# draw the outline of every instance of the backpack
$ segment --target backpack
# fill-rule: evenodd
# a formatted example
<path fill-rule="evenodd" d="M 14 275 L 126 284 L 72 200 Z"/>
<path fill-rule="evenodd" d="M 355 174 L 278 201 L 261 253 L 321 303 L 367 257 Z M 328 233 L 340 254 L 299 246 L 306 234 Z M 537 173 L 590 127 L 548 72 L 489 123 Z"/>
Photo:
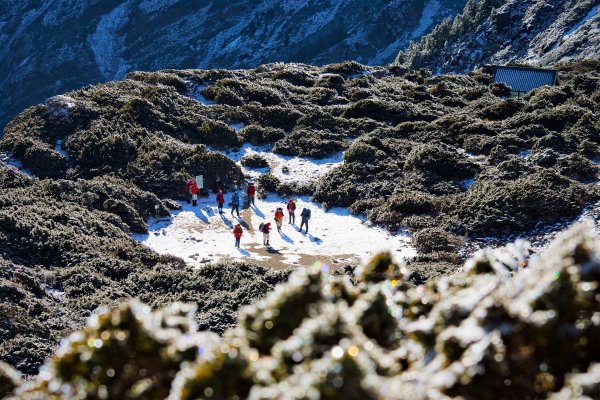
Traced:
<path fill-rule="evenodd" d="M 265 225 L 263 222 L 261 222 L 258 227 L 259 229 L 259 231 L 263 232 L 263 229 Z"/>
<path fill-rule="evenodd" d="M 311 213 L 310 209 L 304 208 L 301 214 L 304 218 L 308 220 L 311 216 Z"/>

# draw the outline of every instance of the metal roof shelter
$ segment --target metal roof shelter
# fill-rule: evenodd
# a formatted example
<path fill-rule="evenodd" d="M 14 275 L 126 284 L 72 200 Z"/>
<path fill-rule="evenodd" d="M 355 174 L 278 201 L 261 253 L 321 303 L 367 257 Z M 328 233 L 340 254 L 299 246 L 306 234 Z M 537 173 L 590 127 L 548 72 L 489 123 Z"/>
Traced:
<path fill-rule="evenodd" d="M 502 83 L 512 88 L 512 91 L 518 95 L 526 93 L 543 86 L 554 86 L 558 84 L 558 71 L 554 70 L 536 68 L 512 66 L 495 66 L 494 83 Z"/>

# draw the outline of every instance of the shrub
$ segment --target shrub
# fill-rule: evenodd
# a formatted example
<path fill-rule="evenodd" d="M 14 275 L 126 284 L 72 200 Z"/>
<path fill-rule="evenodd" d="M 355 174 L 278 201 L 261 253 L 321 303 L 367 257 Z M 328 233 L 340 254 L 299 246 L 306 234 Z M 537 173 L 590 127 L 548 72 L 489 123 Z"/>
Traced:
<path fill-rule="evenodd" d="M 235 130 L 223 122 L 208 120 L 197 128 L 201 143 L 221 148 L 237 147 L 241 146 L 241 141 Z"/>
<path fill-rule="evenodd" d="M 409 171 L 414 170 L 423 172 L 442 179 L 453 179 L 451 178 L 462 179 L 471 178 L 478 172 L 479 168 L 477 165 L 469 161 L 467 157 L 458 153 L 447 150 L 439 146 L 431 144 L 426 144 L 415 147 L 408 156 L 404 165 L 404 170 Z"/>
<path fill-rule="evenodd" d="M 260 145 L 271 144 L 285 137 L 284 131 L 280 129 L 276 128 L 268 127 L 263 127 L 259 125 L 253 125 L 244 126 L 240 132 L 241 137 L 243 142 L 248 142 L 254 145 Z"/>
<path fill-rule="evenodd" d="M 241 158 L 241 164 L 244 166 L 252 168 L 268 168 L 269 164 L 265 157 L 259 154 L 248 154 L 250 155 L 246 155 Z"/>
<path fill-rule="evenodd" d="M 295 155 L 303 157 L 309 157 L 319 159 L 341 151 L 345 149 L 346 145 L 345 141 L 338 135 L 325 131 L 319 131 L 304 129 L 300 130 L 296 130 L 284 138 L 279 140 L 275 145 L 273 152 L 288 156 Z"/>
<path fill-rule="evenodd" d="M 419 253 L 426 254 L 437 252 L 451 252 L 455 253 L 461 244 L 460 238 L 454 236 L 439 228 L 425 228 L 415 233 L 412 238 L 412 244 Z"/>

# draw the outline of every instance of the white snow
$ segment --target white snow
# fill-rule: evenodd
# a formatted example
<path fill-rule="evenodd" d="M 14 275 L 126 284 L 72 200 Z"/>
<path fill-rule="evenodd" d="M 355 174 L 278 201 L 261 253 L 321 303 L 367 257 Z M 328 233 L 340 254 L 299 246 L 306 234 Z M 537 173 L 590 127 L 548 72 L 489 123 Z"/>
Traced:
<path fill-rule="evenodd" d="M 575 25 L 568 31 L 564 34 L 563 39 L 564 40 L 568 39 L 571 36 L 580 28 L 590 19 L 594 16 L 595 16 L 599 9 L 600 9 L 600 5 L 597 5 L 589 11 L 587 15 L 579 22 Z"/>
<path fill-rule="evenodd" d="M 420 38 L 425 32 L 428 28 L 432 26 L 433 21 L 441 6 L 440 1 L 438 0 L 430 0 L 425 4 L 421 18 L 417 27 L 412 33 L 412 39 Z"/>
<path fill-rule="evenodd" d="M 124 73 L 126 67 L 123 59 L 119 55 L 120 51 L 124 48 L 124 35 L 120 31 L 124 28 L 128 21 L 130 1 L 126 1 L 105 15 L 101 17 L 94 33 L 88 36 L 88 42 L 94 54 L 95 60 L 101 73 L 106 80 L 119 79 Z"/>
<path fill-rule="evenodd" d="M 216 102 L 212 100 L 207 99 L 202 93 L 202 89 L 203 90 L 209 86 L 207 85 L 199 86 L 194 84 L 194 83 L 187 81 L 185 82 L 191 87 L 190 92 L 190 96 L 202 104 L 206 106 L 208 106 L 216 104 Z"/>
<path fill-rule="evenodd" d="M 297 198 L 296 225 L 289 225 L 286 210 L 282 234 L 277 232 L 273 216 L 277 207 L 286 208 L 286 199 L 271 194 L 264 200 L 256 200 L 256 206 L 242 212 L 240 219 L 232 217 L 229 209 L 225 208 L 225 214 L 221 217 L 217 212 L 214 196 L 206 199 L 200 199 L 197 207 L 186 204 L 169 219 L 149 221 L 149 235 L 133 235 L 135 239 L 162 254 L 171 254 L 182 258 L 191 265 L 200 265 L 225 260 L 275 261 L 295 265 L 304 265 L 323 258 L 347 260 L 365 260 L 380 251 L 389 250 L 399 259 L 413 257 L 416 253 L 409 243 L 409 237 L 403 234 L 393 235 L 383 229 L 370 226 L 364 218 L 351 216 L 346 209 L 337 208 L 326 211 L 305 197 Z M 257 227 L 262 222 L 271 222 L 273 230 L 270 235 L 270 243 L 272 248 L 269 252 L 262 243 L 263 238 Z M 298 232 L 301 211 L 305 206 L 311 209 L 310 229 L 308 234 Z M 241 222 L 244 230 L 241 249 L 235 248 L 232 230 L 235 224 Z M 225 198 L 227 206 L 231 194 L 226 194 Z"/>
<path fill-rule="evenodd" d="M 33 178 L 33 174 L 31 172 L 24 168 L 21 162 L 12 157 L 12 154 L 6 153 L 2 152 L 4 153 L 0 153 L 0 161 L 4 162 L 6 165 L 23 173 L 28 176 L 28 177 Z"/>
<path fill-rule="evenodd" d="M 55 145 L 54 150 L 65 157 L 65 159 L 69 160 L 70 157 L 67 151 L 66 152 L 63 148 L 64 141 L 62 140 L 57 140 Z"/>
<path fill-rule="evenodd" d="M 306 184 L 311 183 L 317 180 L 323 175 L 343 163 L 343 152 L 337 153 L 329 157 L 322 159 L 313 159 L 295 156 L 285 156 L 277 154 L 271 152 L 271 146 L 266 146 L 258 147 L 246 144 L 238 151 L 232 152 L 220 152 L 240 165 L 247 176 L 256 178 L 262 173 L 269 172 L 265 169 L 248 168 L 241 165 L 240 160 L 244 155 L 258 154 L 264 157 L 269 163 L 271 172 L 283 182 L 288 183 L 296 182 L 300 184 Z"/>
<path fill-rule="evenodd" d="M 530 157 L 531 151 L 529 150 L 523 150 L 519 152 L 518 155 L 519 156 L 526 159 Z"/>
<path fill-rule="evenodd" d="M 240 122 L 233 122 L 228 125 L 237 132 L 239 132 L 244 126 L 244 124 Z"/>

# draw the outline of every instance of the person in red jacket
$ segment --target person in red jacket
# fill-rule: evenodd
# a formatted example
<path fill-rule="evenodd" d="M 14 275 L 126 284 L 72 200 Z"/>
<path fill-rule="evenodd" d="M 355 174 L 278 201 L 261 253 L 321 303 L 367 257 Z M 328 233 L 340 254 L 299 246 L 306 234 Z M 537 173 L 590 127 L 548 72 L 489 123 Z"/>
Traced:
<path fill-rule="evenodd" d="M 289 224 L 295 224 L 295 215 L 296 205 L 295 201 L 291 198 L 290 198 L 287 205 L 287 209 L 289 214 Z"/>
<path fill-rule="evenodd" d="M 186 190 L 189 196 L 188 200 L 188 204 L 190 198 L 192 202 L 192 206 L 196 206 L 199 192 L 199 189 L 197 183 L 194 179 L 190 179 L 186 184 Z"/>
<path fill-rule="evenodd" d="M 260 224 L 263 225 L 259 227 L 263 234 L 263 243 L 265 246 L 269 246 L 269 234 L 271 230 L 271 225 L 269 221 L 268 223 L 264 224 Z"/>
<path fill-rule="evenodd" d="M 248 197 L 249 205 L 254 205 L 255 203 L 255 199 L 256 189 L 253 183 L 251 182 L 250 182 L 247 189 L 247 193 Z"/>
<path fill-rule="evenodd" d="M 219 214 L 223 214 L 224 197 L 221 189 L 219 189 L 217 194 L 216 199 L 218 207 L 218 210 Z"/>
<path fill-rule="evenodd" d="M 234 229 L 233 232 L 235 239 L 235 247 L 240 248 L 240 244 L 241 238 L 243 234 L 243 230 L 240 224 L 237 224 Z"/>
<path fill-rule="evenodd" d="M 274 216 L 278 232 L 281 232 L 282 224 L 282 223 L 284 216 L 283 209 L 281 208 L 277 208 L 277 209 Z"/>

